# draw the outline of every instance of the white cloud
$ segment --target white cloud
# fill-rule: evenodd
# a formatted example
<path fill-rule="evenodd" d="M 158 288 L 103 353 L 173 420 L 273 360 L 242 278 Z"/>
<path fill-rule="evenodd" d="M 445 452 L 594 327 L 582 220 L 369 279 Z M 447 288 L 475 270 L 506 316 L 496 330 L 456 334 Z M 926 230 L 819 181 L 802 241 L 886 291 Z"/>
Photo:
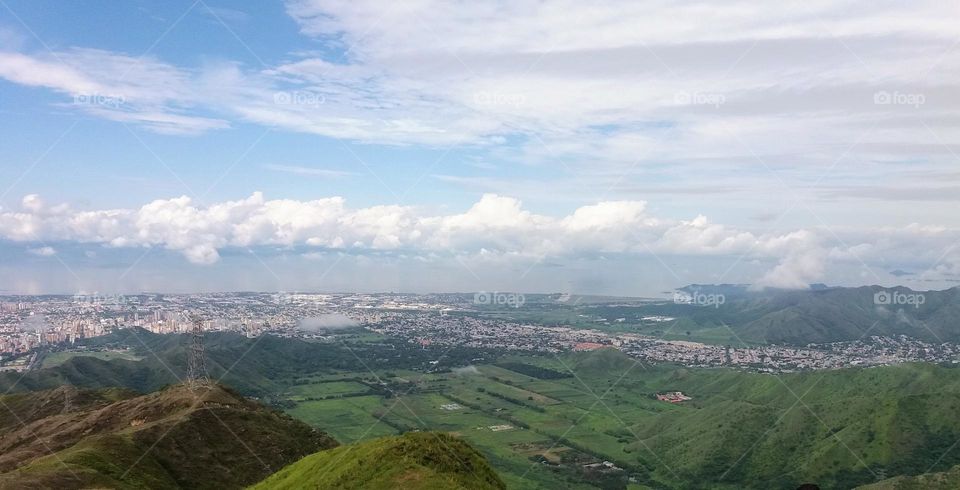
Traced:
<path fill-rule="evenodd" d="M 574 156 L 619 163 L 670 156 L 674 160 L 741 159 L 748 154 L 827 165 L 875 124 L 879 126 L 854 153 L 868 158 L 915 152 L 916 144 L 960 143 L 960 101 L 952 87 L 960 80 L 960 59 L 952 53 L 957 8 L 939 3 L 809 2 L 768 8 L 751 2 L 724 3 L 722 8 L 701 3 L 609 2 L 470 3 L 422 1 L 390 6 L 370 1 L 291 0 L 286 7 L 305 35 L 340 44 L 347 54 L 343 61 L 293 54 L 285 62 L 256 71 L 228 61 L 195 67 L 178 67 L 149 56 L 142 59 L 103 50 L 76 48 L 49 54 L 0 53 L 0 77 L 25 85 L 46 87 L 68 95 L 87 94 L 123 98 L 121 105 L 101 104 L 80 108 L 98 116 L 138 124 L 163 133 L 193 133 L 229 127 L 230 121 L 248 121 L 280 129 L 369 142 L 396 144 L 499 144 L 508 134 L 535 138 L 515 156 L 534 157 L 548 146 L 551 157 Z M 922 94 L 927 102 L 919 107 L 875 103 L 876 93 Z"/>
<path fill-rule="evenodd" d="M 823 277 L 825 267 L 824 250 L 807 250 L 798 252 L 792 252 L 782 259 L 776 267 L 765 274 L 755 282 L 753 286 L 787 289 L 804 289 L 810 284 L 819 280 Z"/>
<path fill-rule="evenodd" d="M 331 178 L 338 178 L 357 175 L 357 173 L 320 168 L 292 165 L 268 164 L 263 168 L 270 170 L 298 175 Z"/>
<path fill-rule="evenodd" d="M 222 249 L 241 247 L 280 246 L 308 258 L 323 258 L 323 248 L 357 252 L 393 251 L 405 257 L 434 257 L 438 254 L 474 256 L 496 261 L 498 257 L 540 261 L 549 258 L 572 258 L 616 253 L 639 256 L 676 257 L 682 256 L 737 257 L 774 264 L 754 282 L 760 286 L 798 288 L 822 278 L 828 263 L 871 263 L 881 271 L 891 262 L 926 266 L 945 275 L 957 262 L 950 246 L 960 239 L 958 230 L 942 227 L 916 226 L 875 230 L 845 229 L 803 229 L 790 232 L 761 235 L 708 221 L 703 215 L 688 221 L 650 215 L 645 202 L 609 201 L 580 207 L 567 216 L 556 217 L 532 213 L 517 199 L 487 193 L 465 212 L 441 215 L 426 214 L 418 207 L 391 205 L 351 209 L 343 198 L 334 197 L 308 201 L 266 200 L 260 192 L 245 199 L 198 206 L 187 196 L 152 201 L 137 209 L 78 211 L 64 205 L 48 206 L 35 194 L 24 198 L 21 210 L 0 211 L 0 238 L 20 242 L 50 241 L 101 244 L 110 247 L 161 247 L 181 253 L 191 263 L 203 265 L 219 262 Z M 53 255 L 53 248 L 43 247 L 31 252 L 40 255 Z"/>
<path fill-rule="evenodd" d="M 56 255 L 57 251 L 53 248 L 48 246 L 44 246 L 44 247 L 28 249 L 28 252 L 34 255 L 45 257 Z"/>
<path fill-rule="evenodd" d="M 183 67 L 149 55 L 142 58 L 99 49 L 67 48 L 54 52 L 0 52 L 0 78 L 56 92 L 73 110 L 166 134 L 196 134 L 244 123 L 365 143 L 469 148 L 498 161 L 502 175 L 450 172 L 439 180 L 475 190 L 551 200 L 641 200 L 654 193 L 686 196 L 729 195 L 732 199 L 710 204 L 752 214 L 786 197 L 808 201 L 811 212 L 824 216 L 835 211 L 834 202 L 849 203 L 847 222 L 904 223 L 925 220 L 960 226 L 944 204 L 956 202 L 955 184 L 926 177 L 955 169 L 954 146 L 960 145 L 960 50 L 953 50 L 957 7 L 936 3 L 811 2 L 766 8 L 750 2 L 725 3 L 721 9 L 704 3 L 547 2 L 474 4 L 422 1 L 386 7 L 380 2 L 295 0 L 286 7 L 305 35 L 344 49 L 344 57 L 295 52 L 266 67 L 253 67 L 225 60 Z M 274 162 L 269 170 L 334 178 L 342 171 Z M 511 178 L 511 166 L 540 166 L 544 171 L 530 180 Z M 881 95 L 923 98 L 924 104 L 876 103 Z M 892 208 L 897 202 L 929 201 L 932 205 L 913 211 Z M 717 253 L 751 237 L 739 236 L 714 243 Z M 685 225 L 667 236 L 683 248 Z M 708 209 L 702 202 L 683 208 L 692 214 Z M 691 231 L 702 241 L 717 227 Z M 378 245 L 388 246 L 394 238 L 384 235 Z M 540 182 L 549 170 L 550 191 Z"/>
<path fill-rule="evenodd" d="M 205 88 L 198 84 L 198 77 L 190 71 L 173 66 L 150 57 L 135 58 L 124 54 L 95 49 L 75 48 L 67 50 L 33 55 L 0 51 L 0 77 L 23 85 L 46 88 L 65 95 L 65 104 L 91 115 L 121 122 L 138 124 L 157 132 L 171 134 L 190 134 L 229 127 L 228 121 L 198 114 L 198 108 L 206 105 L 209 100 Z"/>
<path fill-rule="evenodd" d="M 543 184 L 544 171 L 524 183 L 506 171 L 497 177 L 451 172 L 434 180 L 517 196 L 526 188 L 591 204 L 562 217 L 538 215 L 524 208 L 519 198 L 489 194 L 464 212 L 430 216 L 409 205 L 352 209 L 339 197 L 309 201 L 265 200 L 262 195 L 201 207 L 184 197 L 154 201 L 138 209 L 76 211 L 27 195 L 20 210 L 0 213 L 0 235 L 12 241 L 67 240 L 121 247 L 158 246 L 177 251 L 198 265 L 216 262 L 223 248 L 265 245 L 402 250 L 535 257 L 606 253 L 738 256 L 773 264 L 759 284 L 794 287 L 816 279 L 831 262 L 883 264 L 896 261 L 938 274 L 954 274 L 960 261 L 948 251 L 960 225 L 950 206 L 904 207 L 902 201 L 956 202 L 955 146 L 960 144 L 960 50 L 954 50 L 958 6 L 928 0 L 908 4 L 821 0 L 768 7 L 745 1 L 725 2 L 722 7 L 700 2 L 573 2 L 569 1 L 468 3 L 425 0 L 387 4 L 369 1 L 293 0 L 286 7 L 304 35 L 343 49 L 344 59 L 293 52 L 272 66 L 252 68 L 229 60 L 182 67 L 155 57 L 76 47 L 30 53 L 15 42 L 0 52 L 0 79 L 57 93 L 73 110 L 167 134 L 195 134 L 249 122 L 281 130 L 390 145 L 464 146 L 489 152 L 500 165 L 541 165 L 568 180 Z M 778 231 L 756 230 L 698 215 L 728 204 L 703 200 L 716 194 L 734 195 L 747 212 L 777 215 L 770 202 L 802 200 L 795 209 L 823 214 L 833 227 L 793 225 Z M 656 217 L 642 198 L 668 193 L 684 196 L 685 213 Z M 278 163 L 266 167 L 275 171 L 334 178 L 347 175 L 341 171 Z M 847 213 L 835 221 L 863 225 L 928 221 L 905 227 L 874 230 L 837 227 L 829 213 Z M 923 98 L 923 104 L 896 104 L 898 96 Z M 838 206 L 856 199 L 868 201 L 867 207 Z"/>

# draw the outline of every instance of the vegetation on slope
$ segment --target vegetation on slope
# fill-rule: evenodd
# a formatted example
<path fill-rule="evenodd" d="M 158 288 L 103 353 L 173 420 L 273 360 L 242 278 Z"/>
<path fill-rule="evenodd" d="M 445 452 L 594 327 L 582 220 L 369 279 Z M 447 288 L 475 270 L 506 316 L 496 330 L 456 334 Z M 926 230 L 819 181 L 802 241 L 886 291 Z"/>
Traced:
<path fill-rule="evenodd" d="M 399 488 L 414 490 L 444 490 L 465 489 L 490 490 L 507 488 L 479 453 L 462 440 L 444 433 L 413 432 L 399 436 L 382 438 L 313 454 L 279 471 L 253 488 L 257 490 L 320 488 L 387 490 Z"/>
<path fill-rule="evenodd" d="M 734 345 L 771 343 L 796 345 L 857 340 L 867 335 L 888 336 L 904 335 L 931 342 L 960 341 L 960 287 L 939 291 L 914 291 L 904 287 L 890 288 L 871 286 L 852 288 L 813 288 L 809 290 L 774 290 L 753 291 L 745 286 L 717 285 L 691 285 L 680 290 L 692 296 L 710 299 L 710 295 L 723 295 L 722 304 L 705 306 L 668 302 L 639 305 L 609 304 L 604 305 L 558 306 L 559 311 L 567 309 L 567 317 L 574 324 L 578 314 L 610 320 L 620 318 L 626 319 L 625 323 L 590 325 L 583 326 L 617 329 L 681 338 Z M 671 317 L 677 321 L 650 324 L 640 319 L 655 315 Z M 903 304 L 904 298 L 922 295 L 923 304 Z M 558 316 L 558 311 L 551 311 L 551 316 Z"/>
<path fill-rule="evenodd" d="M 938 471 L 960 463 L 960 454 L 950 449 L 960 437 L 960 380 L 958 369 L 925 364 L 911 364 L 878 368 L 829 371 L 777 376 L 718 370 L 677 370 L 686 373 L 670 377 L 670 387 L 694 395 L 694 400 L 677 409 L 661 412 L 631 427 L 636 440 L 628 449 L 649 464 L 652 452 L 661 461 L 669 461 L 671 472 L 660 476 L 692 481 L 740 484 L 756 488 L 787 487 L 810 481 L 827 488 L 846 488 L 878 480 L 886 475 L 923 473 L 935 464 Z"/>
<path fill-rule="evenodd" d="M 429 366 L 433 369 L 449 368 L 486 355 L 482 349 L 456 348 L 441 351 L 437 348 L 423 349 L 400 339 L 389 339 L 379 343 L 356 343 L 348 346 L 340 343 L 323 343 L 268 335 L 252 339 L 234 332 L 207 332 L 204 339 L 207 368 L 211 377 L 228 385 L 244 395 L 261 397 L 276 392 L 288 379 L 324 372 L 356 369 L 360 359 L 379 368 Z M 131 349 L 142 361 L 116 359 L 108 361 L 88 356 L 76 356 L 55 367 L 22 373 L 8 372 L 0 373 L 0 392 L 34 391 L 54 388 L 66 384 L 87 388 L 124 387 L 141 392 L 151 392 L 185 378 L 186 354 L 184 347 L 190 336 L 154 334 L 141 328 L 132 328 L 84 341 L 87 346 Z M 440 356 L 440 365 L 431 365 Z"/>
<path fill-rule="evenodd" d="M 6 427 L 0 436 L 0 483 L 3 488 L 80 488 L 99 487 L 122 488 L 238 488 L 259 481 L 275 470 L 307 454 L 337 445 L 332 439 L 300 422 L 248 400 L 221 386 L 216 385 L 194 386 L 176 385 L 148 395 L 127 398 L 104 405 L 102 401 L 75 406 L 71 402 L 61 406 L 61 412 L 33 418 L 29 413 L 17 414 L 18 424 Z M 4 402 L 17 396 L 19 408 L 48 405 L 43 399 L 60 399 L 58 391 L 6 396 Z M 118 393 L 112 390 L 93 394 L 78 393 L 77 399 L 103 400 Z"/>
<path fill-rule="evenodd" d="M 960 487 L 960 466 L 956 466 L 947 471 L 936 473 L 929 473 L 916 476 L 900 476 L 881 481 L 877 483 L 859 487 L 860 490 L 954 490 Z"/>
<path fill-rule="evenodd" d="M 210 336 L 211 371 L 219 370 L 249 349 L 251 353 L 231 372 L 241 373 L 247 389 L 285 402 L 293 414 L 321 428 L 329 427 L 346 440 L 385 435 L 414 428 L 454 431 L 482 451 L 512 485 L 546 485 L 561 480 L 589 484 L 598 482 L 582 465 L 597 461 L 611 461 L 621 468 L 616 477 L 624 483 L 629 479 L 658 488 L 790 488 L 809 481 L 827 488 L 848 488 L 896 475 L 915 475 L 930 471 L 944 471 L 960 463 L 960 452 L 947 450 L 960 436 L 960 368 L 922 364 L 774 375 L 719 369 L 696 369 L 665 365 L 640 365 L 612 348 L 555 356 L 518 355 L 494 365 L 461 358 L 459 364 L 476 363 L 479 369 L 474 375 L 442 373 L 441 367 L 418 365 L 419 360 L 436 359 L 436 353 L 415 346 L 410 369 L 399 368 L 408 352 L 393 344 L 353 346 L 353 350 L 378 371 L 375 376 L 357 364 L 356 357 L 337 345 L 268 337 L 258 341 L 230 334 Z M 139 362 L 73 358 L 58 369 L 33 372 L 15 390 L 37 381 L 58 381 L 66 372 L 81 377 L 87 374 L 78 363 L 91 361 L 115 378 L 138 385 L 155 383 L 170 373 L 148 356 Z M 124 461 L 124 442 L 111 438 L 59 445 L 60 437 L 44 439 L 58 451 L 92 448 L 93 454 L 110 454 L 98 463 L 89 458 L 76 466 L 78 473 L 102 464 Z M 5 400 L 21 404 L 24 424 L 33 424 L 28 413 L 59 414 L 63 393 L 39 401 L 21 394 Z M 179 338 L 138 333 L 171 366 L 182 353 Z M 424 420 L 388 412 L 394 396 L 403 396 Z M 679 405 L 656 401 L 654 393 L 681 390 L 694 398 Z M 149 486 L 163 487 L 164 475 L 144 459 L 145 477 L 156 478 Z M 113 401 L 103 394 L 73 404 L 102 408 Z M 0 429 L 20 424 L 16 419 L 0 417 Z M 541 463 L 542 453 L 555 446 L 559 450 L 547 455 L 553 466 Z M 455 411 L 440 408 L 452 400 L 466 407 Z M 121 487 L 111 480 L 88 480 L 102 486 Z M 489 427 L 510 423 L 515 429 L 497 432 Z M 430 371 L 414 385 L 415 373 Z M 218 426 L 218 420 L 208 418 L 207 425 Z M 109 471 L 98 469 L 94 473 L 109 476 Z M 50 457 L 51 467 L 63 465 Z"/>

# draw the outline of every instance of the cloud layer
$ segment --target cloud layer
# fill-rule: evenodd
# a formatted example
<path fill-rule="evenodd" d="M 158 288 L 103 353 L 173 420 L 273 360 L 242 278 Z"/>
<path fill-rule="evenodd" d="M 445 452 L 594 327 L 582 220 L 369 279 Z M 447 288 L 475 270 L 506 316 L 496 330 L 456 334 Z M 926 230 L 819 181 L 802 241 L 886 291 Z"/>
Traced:
<path fill-rule="evenodd" d="M 624 254 L 660 257 L 727 257 L 773 264 L 753 281 L 764 286 L 801 287 L 822 277 L 834 263 L 861 264 L 867 271 L 906 268 L 921 278 L 957 277 L 960 222 L 950 208 L 960 199 L 960 50 L 956 41 L 959 5 L 933 1 L 903 2 L 817 1 L 766 6 L 746 1 L 722 2 L 494 2 L 290 0 L 284 6 L 309 47 L 324 46 L 320 52 L 293 46 L 253 66 L 206 52 L 176 60 L 53 42 L 53 50 L 11 42 L 0 48 L 0 79 L 50 93 L 57 108 L 173 136 L 206 134 L 248 124 L 366 144 L 468 150 L 488 168 L 447 168 L 425 179 L 487 194 L 462 212 L 441 214 L 402 204 L 352 209 L 341 196 L 305 201 L 266 198 L 258 192 L 245 199 L 202 205 L 185 196 L 156 200 L 134 209 L 77 210 L 27 195 L 19 209 L 0 211 L 0 238 L 28 245 L 35 260 L 62 256 L 61 241 L 120 247 L 160 247 L 178 252 L 193 264 L 216 264 L 224 249 L 262 246 L 359 251 L 392 250 L 419 256 L 445 254 L 528 259 Z M 534 213 L 510 196 L 522 195 L 529 203 L 537 191 L 592 203 L 560 216 Z M 281 159 L 260 164 L 265 171 L 343 180 L 365 173 L 314 168 Z M 672 195 L 672 217 L 652 212 L 643 200 Z M 804 215 L 800 224 L 780 225 L 781 211 L 793 203 Z M 722 224 L 698 214 L 729 205 Z M 770 230 L 749 228 L 750 221 L 768 223 Z"/>
<path fill-rule="evenodd" d="M 669 143 L 672 160 L 744 156 L 746 147 L 761 156 L 805 155 L 827 163 L 862 136 L 863 155 L 888 157 L 927 145 L 931 149 L 960 142 L 956 123 L 960 117 L 960 57 L 953 55 L 958 7 L 937 2 L 809 2 L 765 8 L 752 2 L 725 2 L 722 9 L 703 3 L 610 2 L 572 3 L 560 0 L 531 4 L 422 1 L 384 7 L 383 2 L 292 0 L 286 8 L 304 35 L 339 47 L 345 54 L 336 59 L 291 53 L 284 62 L 255 68 L 228 61 L 183 67 L 151 57 L 78 47 L 52 52 L 0 52 L 0 76 L 15 83 L 55 90 L 84 112 L 166 133 L 196 133 L 229 127 L 233 121 L 251 122 L 286 130 L 368 142 L 395 144 L 500 144 L 510 134 L 531 138 L 522 155 L 545 158 L 542 144 L 563 155 L 597 155 L 612 162 L 661 157 L 657 142 Z"/>
<path fill-rule="evenodd" d="M 181 253 L 190 263 L 202 265 L 218 262 L 222 249 L 273 246 L 308 255 L 302 250 L 367 252 L 394 251 L 413 256 L 454 255 L 467 257 L 518 258 L 532 261 L 618 254 L 661 257 L 708 256 L 770 261 L 777 265 L 755 280 L 756 285 L 799 289 L 821 278 L 829 262 L 872 264 L 876 267 L 889 267 L 889 263 L 928 263 L 929 273 L 955 274 L 960 257 L 954 246 L 960 237 L 957 230 L 916 225 L 907 228 L 875 230 L 850 230 L 804 229 L 775 234 L 759 234 L 714 223 L 702 216 L 681 220 L 652 216 L 643 201 L 608 201 L 581 207 L 566 216 L 556 217 L 537 214 L 525 209 L 519 200 L 488 193 L 462 213 L 433 215 L 415 206 L 386 205 L 351 209 L 340 196 L 308 201 L 283 199 L 268 200 L 258 191 L 246 199 L 199 206 L 186 196 L 150 202 L 137 209 L 79 211 L 64 205 L 48 205 L 37 195 L 24 196 L 20 210 L 0 212 L 0 238 L 26 244 L 68 242 L 98 244 L 109 247 L 161 247 Z M 50 256 L 56 252 L 50 246 L 30 249 L 37 256 Z"/>

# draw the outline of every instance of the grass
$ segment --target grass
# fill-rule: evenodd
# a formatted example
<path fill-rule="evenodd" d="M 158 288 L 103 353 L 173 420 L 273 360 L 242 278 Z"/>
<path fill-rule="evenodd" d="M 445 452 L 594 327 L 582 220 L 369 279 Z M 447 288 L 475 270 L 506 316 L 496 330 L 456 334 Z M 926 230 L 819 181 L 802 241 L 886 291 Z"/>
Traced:
<path fill-rule="evenodd" d="M 350 446 L 344 446 L 310 455 L 278 472 L 252 488 L 263 490 L 275 490 L 310 488 L 326 488 L 384 490 L 397 488 L 432 490 L 449 490 L 464 489 L 491 490 L 507 488 L 479 453 L 459 439 L 445 434 L 431 433 L 409 433 L 402 436 L 381 438 Z"/>
<path fill-rule="evenodd" d="M 354 381 L 330 381 L 328 382 L 317 382 L 309 384 L 302 384 L 293 386 L 290 390 L 287 396 L 292 400 L 297 401 L 341 397 L 366 393 L 370 391 L 369 387 L 361 383 Z"/>
<path fill-rule="evenodd" d="M 138 361 L 142 359 L 131 351 L 107 350 L 105 351 L 67 351 L 51 352 L 44 357 L 41 368 L 48 368 L 58 366 L 75 357 L 90 357 L 105 360 L 123 359 L 133 361 Z"/>
<path fill-rule="evenodd" d="M 299 403 L 289 413 L 315 426 L 346 437 L 345 442 L 412 430 L 436 430 L 454 433 L 481 450 L 511 488 L 593 488 L 610 483 L 611 476 L 592 474 L 582 468 L 584 461 L 611 461 L 624 469 L 613 488 L 624 488 L 630 475 L 636 484 L 659 488 L 682 488 L 693 482 L 712 482 L 715 488 L 780 488 L 815 481 L 829 487 L 850 487 L 876 480 L 876 475 L 923 472 L 960 437 L 960 370 L 926 364 L 804 373 L 777 376 L 722 369 L 690 369 L 667 365 L 638 367 L 614 351 L 571 354 L 560 358 L 514 355 L 507 360 L 575 374 L 563 379 L 540 379 L 495 365 L 479 365 L 476 375 L 402 373 L 407 380 L 423 380 L 417 385 L 403 385 L 412 392 L 397 399 L 377 395 Z M 695 398 L 677 405 L 655 400 L 653 394 L 664 391 L 683 391 Z M 960 454 L 950 453 L 934 469 L 938 471 L 960 463 Z M 557 458 L 566 458 L 558 467 L 536 463 L 537 457 Z M 462 410 L 448 411 L 438 408 L 452 401 L 464 405 Z M 488 428 L 493 425 L 513 425 L 514 429 L 495 433 Z M 381 414 L 384 420 L 368 431 Z M 803 397 L 803 404 L 797 404 L 794 394 Z"/>
<path fill-rule="evenodd" d="M 9 409 L 22 411 L 17 420 L 31 419 L 29 426 L 22 423 L 7 429 L 0 440 L 0 488 L 239 488 L 258 482 L 279 468 L 313 452 L 335 446 L 336 442 L 299 421 L 246 399 L 219 385 L 200 387 L 176 385 L 146 395 L 135 396 L 110 390 L 91 393 L 64 386 L 54 390 L 4 396 L 5 401 L 15 401 Z M 247 441 L 245 445 L 238 444 L 237 438 Z M 73 401 L 67 406 L 65 394 Z"/>

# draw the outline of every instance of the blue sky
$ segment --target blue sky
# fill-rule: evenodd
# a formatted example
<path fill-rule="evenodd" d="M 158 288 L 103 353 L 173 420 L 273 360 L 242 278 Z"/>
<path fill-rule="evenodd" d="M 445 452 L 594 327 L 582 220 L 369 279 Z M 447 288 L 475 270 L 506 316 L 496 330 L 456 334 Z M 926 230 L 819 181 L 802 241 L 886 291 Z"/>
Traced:
<path fill-rule="evenodd" d="M 919 288 L 950 287 L 960 276 L 956 203 L 960 191 L 958 7 L 931 2 L 905 6 L 896 3 L 820 2 L 775 9 L 744 3 L 478 3 L 423 1 L 396 4 L 301 0 L 282 2 L 59 2 L 2 0 L 0 11 L 0 263 L 10 292 L 279 289 L 575 291 L 584 293 L 653 294 L 691 282 L 746 282 L 769 287 L 801 287 L 813 281 L 838 284 L 903 283 Z"/>
<path fill-rule="evenodd" d="M 247 196 L 252 190 L 250 184 L 257 181 L 259 190 L 286 198 L 307 199 L 323 195 L 343 195 L 360 206 L 389 203 L 358 179 L 326 179 L 268 170 L 269 166 L 318 168 L 357 174 L 370 173 L 357 161 L 358 157 L 398 189 L 410 186 L 447 149 L 399 147 L 383 148 L 282 131 L 232 120 L 230 130 L 176 138 L 165 137 L 141 131 L 132 136 L 128 127 L 70 111 L 63 96 L 41 89 L 4 83 L 2 129 L 8 143 L 3 149 L 12 161 L 29 162 L 36 159 L 74 123 L 78 124 L 44 157 L 41 168 L 26 175 L 18 187 L 23 192 L 53 196 L 94 207 L 135 206 L 151 200 L 210 189 L 207 199 L 215 201 Z M 98 2 L 83 5 L 58 2 L 7 2 L 3 28 L 21 51 L 42 53 L 80 47 L 174 61 L 179 66 L 194 68 L 220 63 L 237 63 L 254 68 L 291 59 L 291 52 L 312 51 L 342 62 L 345 50 L 298 34 L 297 26 L 280 3 L 250 2 L 219 7 L 212 3 Z M 457 198 L 459 193 L 431 196 L 430 186 L 418 190 L 428 202 L 441 204 Z M 448 159 L 478 158 L 468 150 L 456 150 Z M 4 205 L 18 202 L 21 195 L 7 196 Z"/>

